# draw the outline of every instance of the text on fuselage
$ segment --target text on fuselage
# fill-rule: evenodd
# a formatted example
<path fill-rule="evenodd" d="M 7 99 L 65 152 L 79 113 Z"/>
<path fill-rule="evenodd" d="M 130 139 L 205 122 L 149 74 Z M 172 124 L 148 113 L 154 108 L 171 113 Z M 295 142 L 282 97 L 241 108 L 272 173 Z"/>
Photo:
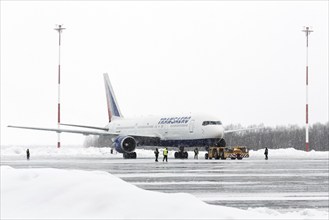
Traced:
<path fill-rule="evenodd" d="M 160 124 L 179 124 L 188 123 L 191 118 L 192 117 L 172 117 L 170 118 L 161 118 L 159 122 L 157 123 Z"/>

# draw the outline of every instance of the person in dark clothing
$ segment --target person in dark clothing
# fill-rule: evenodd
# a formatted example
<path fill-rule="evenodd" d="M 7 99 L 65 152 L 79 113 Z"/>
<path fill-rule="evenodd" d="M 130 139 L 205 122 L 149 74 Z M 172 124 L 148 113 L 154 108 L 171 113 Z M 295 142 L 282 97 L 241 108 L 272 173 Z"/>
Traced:
<path fill-rule="evenodd" d="M 29 149 L 26 150 L 27 160 L 31 159 L 30 158 L 30 153 Z"/>
<path fill-rule="evenodd" d="M 194 159 L 198 159 L 198 152 L 199 154 L 198 148 L 195 148 L 194 150 L 195 156 L 194 154 Z"/>
<path fill-rule="evenodd" d="M 268 160 L 268 148 L 266 146 L 265 150 L 264 155 L 265 153 L 265 160 Z"/>
<path fill-rule="evenodd" d="M 155 162 L 158 162 L 158 158 L 159 152 L 157 147 L 154 152 L 155 156 Z"/>

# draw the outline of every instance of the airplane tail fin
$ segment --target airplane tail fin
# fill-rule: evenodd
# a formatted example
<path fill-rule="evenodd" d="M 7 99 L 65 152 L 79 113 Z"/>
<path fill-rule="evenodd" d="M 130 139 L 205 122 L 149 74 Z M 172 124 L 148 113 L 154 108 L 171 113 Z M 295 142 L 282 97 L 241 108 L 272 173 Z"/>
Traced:
<path fill-rule="evenodd" d="M 116 98 L 114 93 L 107 73 L 104 73 L 104 78 L 106 94 L 108 110 L 109 122 L 116 118 L 122 118 L 123 116 L 121 113 L 121 112 L 117 103 Z"/>

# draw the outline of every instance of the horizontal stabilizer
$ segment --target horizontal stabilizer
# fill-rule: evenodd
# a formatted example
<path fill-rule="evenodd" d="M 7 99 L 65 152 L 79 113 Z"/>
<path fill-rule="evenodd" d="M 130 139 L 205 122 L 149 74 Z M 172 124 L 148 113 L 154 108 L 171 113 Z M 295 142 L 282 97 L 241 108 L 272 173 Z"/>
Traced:
<path fill-rule="evenodd" d="M 247 128 L 241 129 L 227 130 L 224 131 L 225 134 L 230 133 L 238 132 L 250 130 L 261 129 L 265 127 L 255 127 L 253 128 Z"/>

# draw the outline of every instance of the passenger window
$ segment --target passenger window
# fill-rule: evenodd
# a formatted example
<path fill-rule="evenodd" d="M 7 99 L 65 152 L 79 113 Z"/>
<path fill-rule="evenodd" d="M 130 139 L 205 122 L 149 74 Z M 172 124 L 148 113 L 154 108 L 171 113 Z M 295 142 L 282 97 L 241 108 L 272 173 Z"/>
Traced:
<path fill-rule="evenodd" d="M 222 125 L 221 121 L 204 121 L 202 124 L 203 126 L 212 125 Z"/>
<path fill-rule="evenodd" d="M 201 124 L 204 126 L 208 125 L 209 123 L 209 121 L 205 121 Z"/>

